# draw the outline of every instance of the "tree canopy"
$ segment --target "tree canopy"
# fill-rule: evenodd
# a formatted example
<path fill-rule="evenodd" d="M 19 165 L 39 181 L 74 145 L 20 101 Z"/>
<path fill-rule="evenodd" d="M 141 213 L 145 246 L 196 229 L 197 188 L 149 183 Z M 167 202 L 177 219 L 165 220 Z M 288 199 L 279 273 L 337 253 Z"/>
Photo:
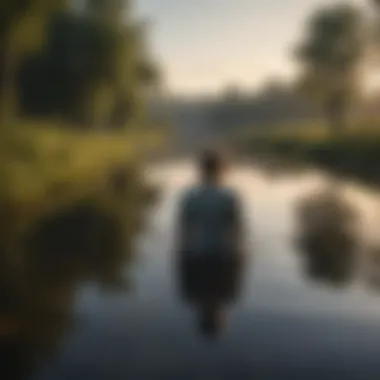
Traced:
<path fill-rule="evenodd" d="M 75 12 L 65 0 L 50 1 L 44 0 L 18 0 L 14 2 L 7 0 L 1 5 L 8 13 L 7 20 L 11 20 L 4 27 L 3 42 L 0 46 L 0 54 L 3 58 L 0 65 L 1 77 L 13 78 L 8 82 L 4 98 L 10 97 L 10 93 L 14 92 L 17 105 L 15 111 L 20 117 L 59 118 L 68 123 L 87 127 L 120 128 L 125 126 L 140 117 L 145 86 L 154 82 L 158 77 L 158 72 L 153 61 L 143 47 L 141 24 L 132 19 L 130 1 L 120 0 L 106 1 L 96 0 L 88 1 L 83 12 Z M 31 19 L 39 21 L 37 25 L 29 25 Z M 32 39 L 38 39 L 40 43 L 25 42 Z M 36 35 L 37 26 L 43 31 Z"/>
<path fill-rule="evenodd" d="M 360 65 L 364 56 L 364 49 L 363 20 L 361 12 L 354 6 L 344 4 L 321 9 L 314 13 L 309 21 L 304 39 L 297 49 L 296 55 L 303 69 L 302 76 L 303 88 L 320 101 L 333 128 L 342 129 L 344 122 L 344 116 L 350 100 L 359 89 Z"/>

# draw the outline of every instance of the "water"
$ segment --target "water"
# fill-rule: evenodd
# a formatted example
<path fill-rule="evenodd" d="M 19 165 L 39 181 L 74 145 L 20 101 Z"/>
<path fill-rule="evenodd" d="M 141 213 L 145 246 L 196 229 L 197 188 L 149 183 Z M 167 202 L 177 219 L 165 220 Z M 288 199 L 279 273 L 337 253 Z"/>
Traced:
<path fill-rule="evenodd" d="M 346 182 L 336 190 L 339 199 L 346 197 L 357 207 L 360 217 L 354 243 L 339 245 L 331 236 L 335 234 L 329 229 L 318 241 L 328 241 L 322 250 L 333 245 L 339 259 L 332 261 L 322 261 L 318 271 L 310 269 L 318 254 L 305 255 L 297 244 L 301 231 L 296 211 L 299 201 L 326 182 L 326 176 L 314 172 L 294 173 L 272 176 L 248 165 L 236 167 L 230 178 L 243 197 L 247 230 L 246 257 L 243 268 L 231 267 L 225 271 L 213 291 L 213 311 L 217 310 L 217 327 L 210 336 L 202 321 L 202 291 L 198 285 L 202 274 L 195 270 L 183 278 L 173 260 L 176 206 L 179 194 L 194 177 L 191 168 L 186 162 L 161 165 L 149 168 L 148 177 L 162 188 L 162 194 L 157 204 L 149 210 L 146 224 L 136 239 L 130 238 L 130 250 L 121 252 L 120 234 L 115 233 L 108 220 L 101 220 L 80 249 L 71 255 L 60 254 L 60 249 L 68 239 L 64 223 L 73 223 L 72 219 L 64 219 L 54 228 L 41 230 L 53 238 L 54 253 L 43 235 L 35 248 L 46 252 L 29 258 L 35 269 L 28 306 L 17 304 L 21 298 L 16 291 L 3 297 L 3 317 L 0 321 L 2 365 L 10 379 L 62 380 L 180 379 L 378 379 L 380 372 L 380 299 L 376 283 L 373 279 L 374 266 L 371 261 L 378 246 L 378 227 L 380 220 L 380 193 Z M 80 241 L 81 230 L 75 230 L 74 241 Z M 84 255 L 95 236 L 90 256 Z"/>

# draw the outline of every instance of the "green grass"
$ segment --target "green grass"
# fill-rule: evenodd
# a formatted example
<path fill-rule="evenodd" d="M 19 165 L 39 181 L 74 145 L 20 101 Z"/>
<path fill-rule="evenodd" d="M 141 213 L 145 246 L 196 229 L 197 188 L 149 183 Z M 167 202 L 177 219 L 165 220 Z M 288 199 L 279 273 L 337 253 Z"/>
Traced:
<path fill-rule="evenodd" d="M 0 133 L 0 211 L 4 220 L 11 220 L 23 224 L 36 217 L 57 208 L 62 207 L 101 190 L 113 169 L 122 167 L 132 172 L 142 154 L 148 149 L 160 142 L 160 136 L 154 133 L 135 129 L 119 132 L 102 132 L 70 130 L 51 126 L 51 124 L 25 122 L 12 128 L 3 128 Z"/>
<path fill-rule="evenodd" d="M 267 138 L 265 139 L 292 139 L 302 141 L 322 141 L 331 140 L 331 133 L 327 124 L 322 122 L 299 122 L 295 123 L 281 124 L 263 126 L 254 128 L 245 128 L 240 138 L 250 140 Z M 356 137 L 363 138 L 377 136 L 380 138 L 380 120 L 369 120 L 363 120 L 349 124 L 341 137 L 342 138 Z"/>
<path fill-rule="evenodd" d="M 327 127 L 322 124 L 314 124 L 286 125 L 269 128 L 255 132 L 247 133 L 242 140 L 243 147 L 248 153 L 278 156 L 299 162 L 309 163 L 333 171 L 375 183 L 380 183 L 380 170 L 377 164 L 380 160 L 380 121 L 373 121 L 369 120 L 352 125 L 341 134 L 333 136 Z"/>

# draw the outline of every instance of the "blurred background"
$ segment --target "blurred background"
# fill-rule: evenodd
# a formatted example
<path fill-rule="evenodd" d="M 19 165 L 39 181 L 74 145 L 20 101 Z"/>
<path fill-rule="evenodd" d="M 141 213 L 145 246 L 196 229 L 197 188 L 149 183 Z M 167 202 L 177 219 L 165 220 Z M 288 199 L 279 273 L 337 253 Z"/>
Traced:
<path fill-rule="evenodd" d="M 319 379 L 370 380 L 379 378 L 380 332 L 380 241 L 377 233 L 380 220 L 380 1 L 370 0 L 133 0 L 0 0 L 0 374 L 10 380 L 149 379 L 288 379 Z M 193 157 L 210 145 L 231 151 L 231 180 L 242 199 L 246 227 L 245 260 L 239 265 L 222 268 L 217 274 L 173 265 L 178 200 L 184 188 L 196 180 Z"/>

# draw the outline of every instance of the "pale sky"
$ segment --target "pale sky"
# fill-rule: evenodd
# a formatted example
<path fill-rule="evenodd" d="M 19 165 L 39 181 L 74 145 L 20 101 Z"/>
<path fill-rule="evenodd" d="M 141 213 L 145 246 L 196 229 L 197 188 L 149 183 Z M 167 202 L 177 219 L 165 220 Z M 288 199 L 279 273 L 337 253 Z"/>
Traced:
<path fill-rule="evenodd" d="M 164 69 L 166 85 L 173 91 L 181 93 L 212 93 L 221 89 L 227 84 L 236 84 L 245 88 L 254 89 L 258 87 L 270 77 L 279 77 L 292 78 L 296 68 L 292 58 L 292 49 L 299 38 L 308 15 L 320 5 L 333 5 L 336 0 L 137 0 L 139 13 L 154 20 L 151 32 L 153 48 Z M 342 0 L 357 3 L 366 0 Z"/>

